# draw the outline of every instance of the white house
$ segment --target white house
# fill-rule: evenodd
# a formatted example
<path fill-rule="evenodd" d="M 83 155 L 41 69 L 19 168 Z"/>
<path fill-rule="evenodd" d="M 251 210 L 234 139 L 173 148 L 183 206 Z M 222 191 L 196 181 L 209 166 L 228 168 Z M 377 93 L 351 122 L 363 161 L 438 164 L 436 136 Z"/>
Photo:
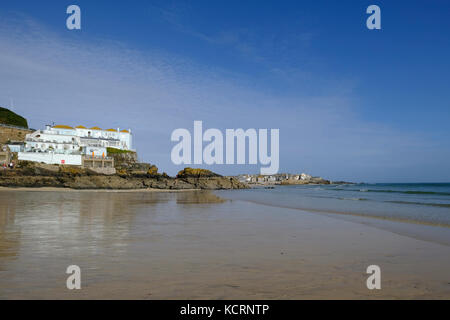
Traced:
<path fill-rule="evenodd" d="M 300 180 L 309 180 L 313 177 L 310 175 L 305 173 L 301 173 L 300 178 Z"/>
<path fill-rule="evenodd" d="M 45 130 L 38 130 L 30 134 L 26 134 L 24 151 L 18 153 L 19 160 L 25 160 L 56 164 L 66 164 L 81 165 L 82 161 L 82 156 L 103 157 L 107 157 L 107 148 L 110 147 L 123 150 L 132 150 L 132 137 L 131 130 L 109 129 L 104 130 L 98 127 L 87 128 L 83 126 L 72 127 L 65 125 L 59 125 L 51 126 L 47 125 Z"/>

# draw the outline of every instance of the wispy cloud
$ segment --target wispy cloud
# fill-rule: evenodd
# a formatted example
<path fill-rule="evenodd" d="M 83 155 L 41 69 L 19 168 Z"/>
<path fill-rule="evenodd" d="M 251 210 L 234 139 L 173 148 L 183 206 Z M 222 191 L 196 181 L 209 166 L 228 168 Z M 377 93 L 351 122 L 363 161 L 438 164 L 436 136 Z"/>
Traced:
<path fill-rule="evenodd" d="M 180 127 L 191 128 L 194 120 L 203 120 L 205 127 L 228 128 L 280 128 L 280 164 L 283 171 L 306 171 L 336 179 L 369 180 L 406 180 L 411 172 L 415 172 L 414 180 L 444 180 L 450 178 L 450 170 L 442 163 L 450 155 L 422 133 L 405 133 L 380 124 L 361 120 L 358 115 L 355 95 L 350 81 L 344 87 L 314 96 L 274 94 L 263 90 L 244 74 L 230 74 L 217 69 L 212 69 L 172 55 L 159 52 L 140 52 L 123 43 L 83 40 L 82 36 L 67 38 L 52 32 L 33 20 L 21 20 L 20 25 L 10 20 L 0 25 L 0 105 L 8 105 L 10 97 L 14 98 L 16 111 L 28 118 L 33 127 L 40 128 L 50 122 L 77 125 L 132 128 L 135 136 L 135 143 L 142 160 L 155 163 L 163 170 L 172 174 L 181 169 L 170 162 L 170 151 L 173 145 L 170 141 L 171 131 Z M 229 43 L 247 42 L 241 36 L 223 35 L 210 41 Z M 223 174 L 243 172 L 250 169 L 246 167 L 223 167 L 213 168 Z M 436 156 L 431 159 L 423 155 L 424 150 Z M 432 168 L 440 164 L 440 173 Z"/>
<path fill-rule="evenodd" d="M 298 48 L 305 49 L 309 47 L 317 32 L 293 30 L 291 27 L 276 31 L 268 30 L 258 30 L 255 25 L 251 28 L 245 26 L 235 27 L 217 31 L 207 30 L 209 31 L 199 30 L 193 26 L 192 21 L 194 16 L 192 8 L 186 3 L 173 3 L 165 6 L 150 5 L 153 11 L 157 12 L 161 18 L 165 21 L 174 29 L 179 32 L 203 41 L 209 44 L 233 50 L 237 54 L 253 62 L 263 65 L 269 70 L 279 71 L 281 66 L 277 68 L 273 68 L 273 62 L 278 61 L 279 65 L 283 64 L 288 57 L 292 56 L 290 53 L 295 50 L 298 57 Z"/>

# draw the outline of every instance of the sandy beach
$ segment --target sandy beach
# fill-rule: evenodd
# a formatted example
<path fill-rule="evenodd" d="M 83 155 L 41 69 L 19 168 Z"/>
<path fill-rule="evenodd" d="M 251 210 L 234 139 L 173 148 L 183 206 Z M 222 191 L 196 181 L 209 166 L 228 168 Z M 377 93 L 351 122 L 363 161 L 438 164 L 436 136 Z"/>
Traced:
<path fill-rule="evenodd" d="M 336 217 L 298 210 L 266 206 L 238 200 L 224 201 L 216 194 L 204 191 L 171 193 L 133 192 L 48 192 L 44 193 L 0 190 L 0 299 L 288 299 L 450 299 L 450 246 L 443 244 L 422 240 L 356 221 L 347 221 Z M 382 290 L 368 290 L 366 286 L 366 267 L 373 264 L 379 265 L 382 273 Z M 80 266 L 82 274 L 82 290 L 68 290 L 66 286 L 66 267 L 73 264 Z"/>

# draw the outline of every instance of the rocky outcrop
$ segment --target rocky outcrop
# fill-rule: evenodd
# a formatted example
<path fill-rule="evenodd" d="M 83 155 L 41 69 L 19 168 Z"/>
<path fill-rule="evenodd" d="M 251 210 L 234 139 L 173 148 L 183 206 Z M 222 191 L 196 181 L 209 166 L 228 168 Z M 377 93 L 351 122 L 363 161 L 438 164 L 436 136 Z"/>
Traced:
<path fill-rule="evenodd" d="M 7 126 L 7 125 L 0 124 L 0 144 L 6 144 L 14 141 L 15 142 L 23 142 L 25 139 L 26 134 L 28 134 L 32 132 L 31 130 L 23 128 Z"/>
<path fill-rule="evenodd" d="M 234 177 L 224 177 L 213 172 L 209 170 L 203 169 L 194 169 L 188 167 L 178 172 L 177 177 L 178 180 L 194 186 L 199 189 L 238 189 L 247 188 L 247 186 L 240 182 Z"/>
<path fill-rule="evenodd" d="M 126 169 L 138 163 L 137 158 L 137 154 L 136 152 L 121 150 L 113 148 L 107 148 L 107 150 L 108 156 L 113 157 L 116 169 Z"/>
<path fill-rule="evenodd" d="M 189 185 L 193 186 L 197 189 L 207 189 L 211 190 L 226 189 L 244 189 L 248 188 L 248 186 L 240 182 L 233 177 L 223 177 L 201 177 L 193 178 L 195 177 L 187 178 L 176 178 L 175 180 L 186 183 Z"/>
<path fill-rule="evenodd" d="M 55 187 L 79 189 L 146 189 L 150 188 L 179 190 L 188 189 L 207 189 L 211 190 L 224 189 L 242 189 L 248 187 L 232 177 L 223 177 L 216 174 L 213 176 L 189 176 L 172 178 L 165 174 L 156 174 L 151 165 L 147 170 L 133 171 L 126 171 L 112 175 L 103 175 L 88 169 L 78 167 L 70 166 L 47 165 L 28 162 L 22 162 L 19 168 L 11 170 L 0 170 L 0 186 L 7 187 Z"/>
<path fill-rule="evenodd" d="M 206 178 L 221 177 L 221 176 L 209 170 L 203 169 L 194 169 L 192 168 L 188 167 L 178 172 L 177 177 L 178 178 Z"/>
<path fill-rule="evenodd" d="M 329 180 L 324 179 L 320 177 L 309 177 L 309 178 L 304 180 L 298 179 L 300 180 L 292 179 L 287 179 L 282 181 L 281 184 L 282 185 L 295 185 L 314 184 L 331 184 L 331 181 Z"/>

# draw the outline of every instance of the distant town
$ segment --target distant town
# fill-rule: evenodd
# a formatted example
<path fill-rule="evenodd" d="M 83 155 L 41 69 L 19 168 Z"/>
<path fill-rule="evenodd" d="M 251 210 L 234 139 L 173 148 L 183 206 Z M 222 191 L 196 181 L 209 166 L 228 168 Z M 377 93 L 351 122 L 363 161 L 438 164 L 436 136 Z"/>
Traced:
<path fill-rule="evenodd" d="M 240 182 L 245 183 L 251 185 L 282 185 L 321 184 L 341 184 L 347 182 L 339 181 L 332 181 L 324 179 L 320 177 L 315 177 L 305 173 L 298 174 L 280 173 L 272 175 L 248 174 L 241 174 L 236 177 Z"/>

